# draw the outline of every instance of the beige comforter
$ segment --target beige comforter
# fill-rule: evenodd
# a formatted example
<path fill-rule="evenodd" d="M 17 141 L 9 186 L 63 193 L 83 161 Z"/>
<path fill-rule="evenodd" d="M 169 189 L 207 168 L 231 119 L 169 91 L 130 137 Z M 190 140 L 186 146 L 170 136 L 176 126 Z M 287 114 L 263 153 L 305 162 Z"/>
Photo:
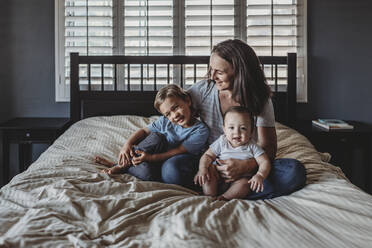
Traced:
<path fill-rule="evenodd" d="M 92 162 L 95 155 L 101 155 L 111 160 L 115 160 L 121 146 L 127 137 L 136 129 L 149 123 L 149 119 L 135 116 L 125 117 L 97 117 L 86 119 L 75 124 L 69 129 L 26 171 L 14 177 L 10 183 L 0 190 L 0 247 L 102 247 L 106 246 L 119 247 L 372 247 L 372 196 L 365 193 L 349 182 L 339 168 L 327 163 L 327 154 L 319 154 L 305 138 L 293 130 L 277 123 L 278 145 L 278 157 L 296 158 L 303 162 L 307 171 L 307 184 L 304 189 L 290 195 L 268 200 L 249 201 L 245 200 L 234 200 L 227 202 L 215 201 L 179 186 L 153 182 L 144 182 L 126 174 L 118 175 L 113 178 L 99 172 L 103 167 Z"/>

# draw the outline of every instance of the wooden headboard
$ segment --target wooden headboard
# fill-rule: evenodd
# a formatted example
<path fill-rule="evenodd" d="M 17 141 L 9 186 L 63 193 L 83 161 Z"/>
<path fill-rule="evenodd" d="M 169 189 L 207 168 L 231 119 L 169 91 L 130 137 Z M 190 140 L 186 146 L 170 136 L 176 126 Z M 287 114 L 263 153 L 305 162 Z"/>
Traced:
<path fill-rule="evenodd" d="M 70 53 L 70 97 L 70 118 L 73 123 L 87 117 L 106 115 L 136 115 L 147 116 L 159 114 L 153 107 L 153 103 L 157 90 L 163 85 L 174 82 L 185 88 L 201 79 L 197 72 L 200 67 L 205 68 L 206 75 L 209 62 L 209 56 L 89 56 L 81 56 L 77 53 Z M 296 53 L 289 53 L 288 56 L 263 56 L 259 57 L 265 72 L 269 67 L 270 80 L 272 84 L 274 109 L 276 120 L 290 126 L 295 121 L 296 111 Z M 99 75 L 92 73 L 92 66 L 96 70 L 100 71 Z M 85 72 L 79 75 L 79 67 L 84 67 Z M 283 67 L 287 75 L 279 75 L 278 70 L 283 71 Z M 137 70 L 136 76 L 131 70 Z M 280 85 L 284 78 L 286 82 Z M 133 83 L 134 79 L 138 83 Z"/>

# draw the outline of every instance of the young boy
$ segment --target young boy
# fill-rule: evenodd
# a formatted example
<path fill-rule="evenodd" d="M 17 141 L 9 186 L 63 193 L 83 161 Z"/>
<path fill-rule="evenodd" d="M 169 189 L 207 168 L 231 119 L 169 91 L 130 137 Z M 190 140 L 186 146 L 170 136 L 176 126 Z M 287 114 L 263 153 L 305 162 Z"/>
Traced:
<path fill-rule="evenodd" d="M 201 154 L 205 148 L 209 134 L 209 130 L 205 124 L 195 118 L 192 108 L 192 104 L 190 96 L 183 89 L 176 85 L 168 85 L 159 90 L 154 101 L 154 107 L 163 115 L 146 127 L 140 129 L 133 133 L 128 139 L 121 150 L 118 159 L 118 164 L 108 161 L 101 157 L 96 157 L 95 161 L 111 168 L 104 169 L 103 172 L 110 175 L 122 172 L 126 172 L 143 180 L 154 180 L 178 184 L 185 186 L 191 182 L 197 168 L 196 164 Z"/>
<path fill-rule="evenodd" d="M 221 188 L 224 193 L 216 198 L 219 200 L 228 200 L 236 198 L 245 198 L 252 190 L 258 192 L 263 190 L 263 182 L 269 174 L 270 170 L 270 161 L 268 157 L 264 152 L 251 138 L 254 128 L 254 121 L 252 116 L 246 108 L 237 106 L 228 109 L 225 114 L 223 126 L 224 134 L 219 137 L 215 142 L 211 144 L 209 148 L 203 155 L 200 160 L 198 173 L 194 178 L 194 183 L 202 186 L 205 195 L 216 197 L 218 192 L 218 184 L 222 183 Z M 229 158 L 233 158 L 245 160 L 253 157 L 255 158 L 258 164 L 258 172 L 254 175 L 247 175 L 231 183 L 225 183 L 219 174 L 215 166 L 218 166 L 218 159 L 224 160 Z M 217 165 L 212 162 L 216 161 Z"/>

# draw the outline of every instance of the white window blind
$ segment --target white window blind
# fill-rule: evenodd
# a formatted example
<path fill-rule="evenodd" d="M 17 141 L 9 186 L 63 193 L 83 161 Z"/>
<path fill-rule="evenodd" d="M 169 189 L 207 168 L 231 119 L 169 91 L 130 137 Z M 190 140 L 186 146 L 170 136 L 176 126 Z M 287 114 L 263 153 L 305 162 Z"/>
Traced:
<path fill-rule="evenodd" d="M 173 54 L 173 0 L 124 0 L 124 53 L 128 55 L 169 55 Z"/>
<path fill-rule="evenodd" d="M 258 55 L 273 56 L 284 56 L 289 52 L 296 52 L 297 46 L 297 29 L 297 4 L 295 0 L 247 0 L 247 43 L 251 45 Z M 278 66 L 278 74 L 279 78 L 278 83 L 280 85 L 286 85 L 286 66 Z M 268 79 L 269 84 L 274 82 L 271 80 L 274 76 L 274 69 L 269 66 L 265 68 L 265 74 Z"/>
<path fill-rule="evenodd" d="M 184 9 L 185 9 L 184 18 L 185 22 L 184 31 L 185 43 L 184 50 L 184 54 L 189 55 L 209 55 L 213 45 L 223 40 L 234 38 L 234 0 L 185 0 L 185 4 Z M 185 72 L 186 74 L 186 84 L 193 84 L 193 66 L 186 66 Z M 205 73 L 208 69 L 198 64 L 196 76 L 198 81 L 205 78 Z"/>
<path fill-rule="evenodd" d="M 60 74 L 57 79 L 56 92 L 57 99 L 65 99 L 69 97 L 68 87 L 70 83 L 70 52 L 77 52 L 82 55 L 110 55 L 114 54 L 114 8 L 113 0 L 67 0 L 61 1 L 55 4 L 63 7 L 63 11 L 57 12 L 63 16 L 63 36 L 57 40 L 62 48 L 56 49 L 61 57 L 58 62 L 56 60 L 56 71 Z M 91 65 L 91 80 L 93 87 L 101 83 L 101 65 Z M 87 85 L 88 66 L 81 65 L 79 69 L 80 81 L 81 85 Z M 112 84 L 112 79 L 113 73 L 112 66 L 105 65 L 104 72 L 105 84 Z"/>
<path fill-rule="evenodd" d="M 125 55 L 173 55 L 173 0 L 124 0 L 124 37 L 123 50 Z M 154 69 L 154 65 L 144 65 L 142 73 L 144 77 L 144 86 L 153 89 Z M 140 82 L 141 70 L 140 66 L 131 65 L 131 90 L 138 90 L 140 87 Z M 157 73 L 157 87 L 161 87 L 167 83 L 167 69 L 166 65 L 158 65 L 156 69 Z M 173 84 L 173 66 L 170 75 L 170 80 Z M 123 70 L 124 76 L 126 79 L 126 64 Z"/>
<path fill-rule="evenodd" d="M 223 40 L 234 38 L 234 0 L 185 0 L 185 55 L 209 55 L 213 45 Z"/>
<path fill-rule="evenodd" d="M 298 56 L 298 100 L 306 102 L 306 0 L 56 0 L 56 101 L 69 101 L 69 52 L 78 52 L 84 55 L 110 55 L 114 54 L 137 55 L 209 55 L 212 46 L 223 40 L 231 38 L 238 38 L 244 40 L 253 47 L 258 55 L 285 55 L 289 52 L 296 52 Z M 93 86 L 100 84 L 101 70 L 100 65 L 92 65 L 91 69 L 92 81 Z M 112 83 L 113 69 L 108 64 L 104 69 L 104 86 L 109 88 Z M 191 84 L 193 80 L 193 65 L 186 65 L 184 69 L 186 84 Z M 144 68 L 144 74 L 150 85 L 152 81 L 154 68 L 150 65 Z M 82 84 L 86 84 L 88 67 L 83 65 L 80 68 L 80 76 Z M 157 68 L 159 85 L 162 86 L 162 70 L 165 84 L 165 65 Z M 119 82 L 125 82 L 126 70 L 124 64 L 118 71 Z M 198 79 L 204 78 L 207 68 L 197 68 L 197 75 Z M 279 68 L 278 74 L 283 80 L 278 82 L 285 85 L 285 68 Z M 171 73 L 172 80 L 178 80 L 177 68 L 172 68 Z M 272 68 L 265 68 L 265 72 L 270 81 L 272 74 Z M 117 85 L 120 90 L 126 89 L 126 85 Z M 130 84 L 136 87 L 134 79 Z M 138 67 L 138 77 L 141 72 Z"/>
<path fill-rule="evenodd" d="M 297 48 L 296 40 L 297 34 L 296 30 L 297 24 L 297 12 L 296 1 L 292 0 L 280 0 L 282 1 L 274 0 L 247 0 L 247 43 L 250 44 L 259 55 L 274 56 L 284 56 L 289 52 L 296 52 L 296 46 Z"/>

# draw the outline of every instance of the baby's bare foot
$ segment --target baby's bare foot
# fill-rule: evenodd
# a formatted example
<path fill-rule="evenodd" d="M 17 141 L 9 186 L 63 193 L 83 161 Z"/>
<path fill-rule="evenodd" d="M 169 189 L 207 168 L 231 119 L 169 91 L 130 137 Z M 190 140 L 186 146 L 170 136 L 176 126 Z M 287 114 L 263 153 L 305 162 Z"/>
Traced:
<path fill-rule="evenodd" d="M 94 159 L 95 162 L 106 166 L 108 167 L 112 167 L 116 164 L 113 162 L 109 161 L 106 159 L 102 157 L 98 156 L 97 155 Z"/>

